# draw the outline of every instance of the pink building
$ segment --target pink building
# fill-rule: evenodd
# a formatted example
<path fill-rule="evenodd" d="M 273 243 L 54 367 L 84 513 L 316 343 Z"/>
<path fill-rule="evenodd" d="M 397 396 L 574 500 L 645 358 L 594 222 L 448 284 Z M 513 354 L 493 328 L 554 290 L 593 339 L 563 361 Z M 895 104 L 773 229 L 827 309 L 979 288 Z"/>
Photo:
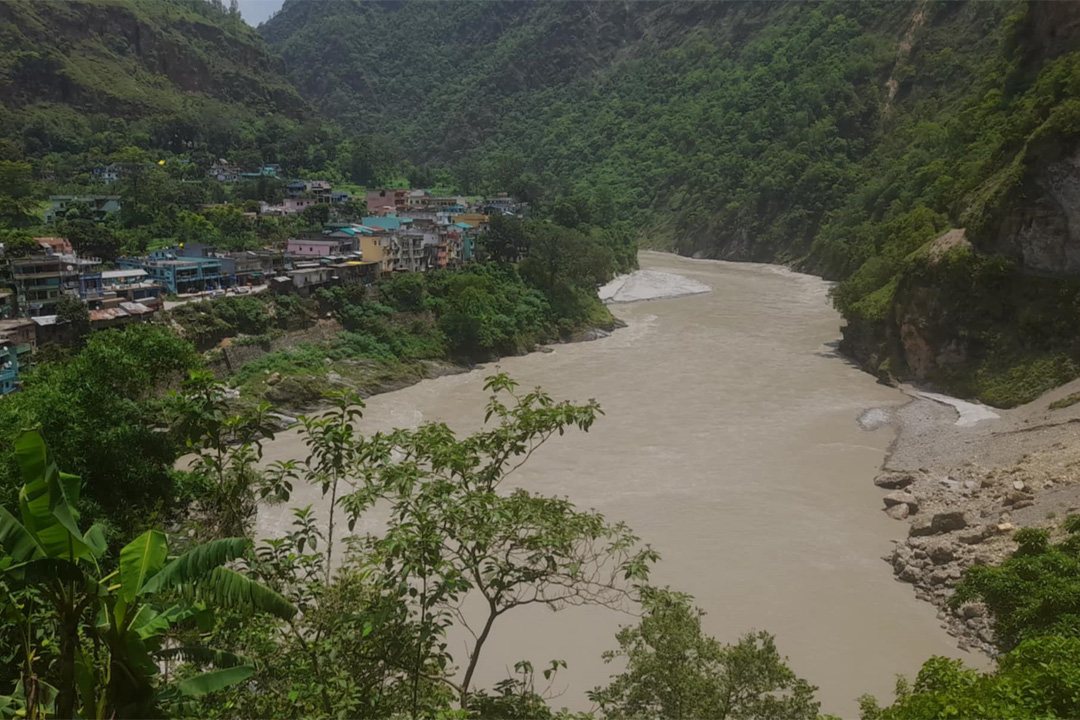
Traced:
<path fill-rule="evenodd" d="M 384 215 L 391 212 L 405 212 L 408 208 L 408 190 L 400 189 L 381 189 L 377 190 L 368 190 L 366 196 L 367 210 L 370 215 Z"/>
<path fill-rule="evenodd" d="M 290 238 L 287 245 L 287 253 L 292 256 L 305 257 L 332 257 L 344 255 L 353 252 L 356 248 L 356 241 L 352 239 L 316 238 L 301 238 Z"/>

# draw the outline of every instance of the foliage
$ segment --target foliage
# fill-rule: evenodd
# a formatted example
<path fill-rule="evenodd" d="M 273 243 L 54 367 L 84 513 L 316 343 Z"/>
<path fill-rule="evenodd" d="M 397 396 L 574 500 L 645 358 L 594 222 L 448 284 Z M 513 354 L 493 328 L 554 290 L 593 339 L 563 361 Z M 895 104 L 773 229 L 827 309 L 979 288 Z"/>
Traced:
<path fill-rule="evenodd" d="M 1046 634 L 1075 635 L 1080 631 L 1080 518 L 1073 516 L 1066 520 L 1065 527 L 1070 534 L 1063 542 L 1052 544 L 1046 530 L 1027 528 L 1017 531 L 1015 538 L 1018 546 L 1013 555 L 997 566 L 974 566 L 967 570 L 951 601 L 957 607 L 965 602 L 978 601 L 985 603 L 993 614 L 996 643 L 1003 651 L 1009 651 L 1027 639 Z"/>
<path fill-rule="evenodd" d="M 873 697 L 865 696 L 860 699 L 863 720 L 918 720 L 956 718 L 1014 718 L 1021 720 L 1072 718 L 1076 715 L 1077 699 L 1080 694 L 1080 638 L 1049 635 L 1026 640 L 1000 658 L 996 671 L 983 673 L 963 667 L 961 661 L 938 657 L 927 660 L 912 686 L 902 679 L 897 682 L 896 701 L 889 707 L 879 708 Z"/>
<path fill-rule="evenodd" d="M 968 567 L 950 602 L 955 609 L 968 602 L 983 602 L 994 618 L 995 643 L 1003 653 L 994 671 L 982 673 L 964 667 L 961 661 L 938 657 L 926 661 L 912 686 L 902 679 L 898 680 L 895 704 L 880 709 L 872 696 L 861 698 L 863 720 L 909 720 L 931 718 L 996 717 L 1023 718 L 1075 718 L 1080 689 L 1080 517 L 1070 516 L 1064 523 L 1067 539 L 1052 545 L 1048 531 L 1029 527 L 1016 532 L 1017 550 L 1000 565 Z"/>
<path fill-rule="evenodd" d="M 331 397 L 332 409 L 322 416 L 301 418 L 301 434 L 311 455 L 277 486 L 284 497 L 297 481 L 315 485 L 329 502 L 325 524 L 310 508 L 295 510 L 294 532 L 261 545 L 250 567 L 259 577 L 288 596 L 301 612 L 289 627 L 245 629 L 234 623 L 220 628 L 221 637 L 248 643 L 248 653 L 262 659 L 256 677 L 268 679 L 266 685 L 232 689 L 225 703 L 207 709 L 212 713 L 239 709 L 242 716 L 278 715 L 287 706 L 305 715 L 407 714 L 417 716 L 446 709 L 453 697 L 469 710 L 528 706 L 540 712 L 543 702 L 532 689 L 531 674 L 511 686 L 501 684 L 494 695 L 474 689 L 474 670 L 500 618 L 520 607 L 539 603 L 554 609 L 583 603 L 619 608 L 633 599 L 635 585 L 645 580 L 657 554 L 620 523 L 612 523 L 593 511 L 580 511 L 567 500 L 499 487 L 539 446 L 570 429 L 589 430 L 600 410 L 593 401 L 584 405 L 555 401 L 540 390 L 524 393 L 505 375 L 487 379 L 489 426 L 461 439 L 442 423 L 363 437 L 358 430 L 361 405 L 346 393 Z M 340 567 L 336 567 L 339 521 L 354 532 L 377 504 L 386 507 L 391 521 L 372 533 L 349 538 Z M 452 624 L 473 630 L 461 675 L 447 651 L 446 632 Z M 471 627 L 461 608 L 465 597 L 474 595 L 486 610 L 479 627 Z"/>
<path fill-rule="evenodd" d="M 624 627 L 617 635 L 620 650 L 604 652 L 605 661 L 625 660 L 626 668 L 605 688 L 597 688 L 590 694 L 605 718 L 795 718 L 802 720 L 816 719 L 819 705 L 814 699 L 815 687 L 795 675 L 779 655 L 772 636 L 764 632 L 745 635 L 737 644 L 725 646 L 701 632 L 702 611 L 691 606 L 691 598 L 684 594 L 648 587 L 642 594 L 643 618 L 636 627 Z"/>
<path fill-rule="evenodd" d="M 286 620 L 296 611 L 282 596 L 223 566 L 248 547 L 244 539 L 223 540 L 194 548 L 170 561 L 167 537 L 158 530 L 148 530 L 120 550 L 116 571 L 102 571 L 108 552 L 101 526 L 95 526 L 84 533 L 78 527 L 79 478 L 59 471 L 39 431 L 22 432 L 15 444 L 23 485 L 19 498 L 21 521 L 6 509 L 0 510 L 0 582 L 4 613 L 18 636 L 20 673 L 12 695 L 3 698 L 4 706 L 25 717 L 92 717 L 141 718 L 159 715 L 165 705 L 219 690 L 250 677 L 253 669 L 234 654 L 170 643 L 169 632 L 176 626 L 195 617 L 209 618 L 214 607 L 270 612 Z M 176 658 L 217 669 L 172 682 L 162 677 L 160 665 Z M 179 590 L 180 601 L 168 604 L 165 593 Z"/>
<path fill-rule="evenodd" d="M 82 339 L 91 329 L 90 317 L 88 307 L 76 296 L 63 294 L 57 299 L 56 306 L 57 324 L 67 324 L 75 338 Z"/>
<path fill-rule="evenodd" d="M 172 509 L 173 489 L 171 470 L 179 449 L 167 434 L 156 431 L 160 421 L 159 400 L 166 386 L 199 364 L 192 347 L 165 329 L 141 324 L 91 334 L 84 349 L 59 361 L 40 363 L 25 379 L 24 390 L 0 403 L 0 497 L 5 505 L 10 505 L 19 486 L 12 444 L 20 429 L 39 424 L 49 439 L 58 462 L 78 473 L 87 485 L 80 511 L 95 520 L 104 520 L 123 528 L 137 527 L 152 512 Z"/>

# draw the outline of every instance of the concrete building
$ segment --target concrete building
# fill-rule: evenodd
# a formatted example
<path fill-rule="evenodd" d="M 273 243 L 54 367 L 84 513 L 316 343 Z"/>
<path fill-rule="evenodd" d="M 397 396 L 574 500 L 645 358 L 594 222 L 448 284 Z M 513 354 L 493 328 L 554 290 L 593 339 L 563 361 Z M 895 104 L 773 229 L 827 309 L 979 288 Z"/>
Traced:
<path fill-rule="evenodd" d="M 381 189 L 377 190 L 368 190 L 366 194 L 367 211 L 373 215 L 381 215 L 394 212 L 403 212 L 409 209 L 407 196 L 409 191 L 404 189 Z"/>
<path fill-rule="evenodd" d="M 148 256 L 140 258 L 120 258 L 116 264 L 122 269 L 141 269 L 146 271 L 148 278 L 162 284 L 170 294 L 179 294 L 219 289 L 223 286 L 224 276 L 221 258 L 205 256 L 188 256 L 177 253 L 183 248 L 170 248 L 151 252 Z"/>
<path fill-rule="evenodd" d="M 19 376 L 19 358 L 13 343 L 5 339 L 0 338 L 0 397 L 12 393 L 18 388 Z"/>

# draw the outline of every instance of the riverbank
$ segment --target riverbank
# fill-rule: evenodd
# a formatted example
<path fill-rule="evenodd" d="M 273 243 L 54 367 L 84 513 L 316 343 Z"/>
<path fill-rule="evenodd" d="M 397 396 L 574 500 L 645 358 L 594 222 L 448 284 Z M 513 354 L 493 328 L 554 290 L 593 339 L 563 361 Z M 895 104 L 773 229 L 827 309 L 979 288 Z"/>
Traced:
<path fill-rule="evenodd" d="M 866 430 L 890 425 L 897 433 L 881 471 L 872 482 L 883 490 L 883 512 L 908 525 L 907 535 L 886 558 L 899 581 L 912 584 L 915 596 L 938 607 L 938 619 L 960 647 L 993 655 L 991 622 L 980 604 L 969 604 L 952 611 L 947 603 L 967 566 L 998 563 L 1015 549 L 1014 532 L 1027 526 L 1056 530 L 1065 516 L 1080 511 L 1080 448 L 1075 445 L 1076 424 L 1080 422 L 1080 379 L 1055 389 L 1026 404 L 1010 410 L 994 409 L 900 386 L 911 399 L 905 406 L 868 410 L 859 420 Z"/>

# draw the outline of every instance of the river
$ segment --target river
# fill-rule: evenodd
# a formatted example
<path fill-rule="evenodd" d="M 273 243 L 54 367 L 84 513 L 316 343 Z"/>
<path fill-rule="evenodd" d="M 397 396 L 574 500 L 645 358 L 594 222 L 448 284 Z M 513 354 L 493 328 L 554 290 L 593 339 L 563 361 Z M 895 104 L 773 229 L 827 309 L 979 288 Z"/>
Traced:
<path fill-rule="evenodd" d="M 910 586 L 897 582 L 882 558 L 908 527 L 880 513 L 882 492 L 870 483 L 891 439 L 890 430 L 863 431 L 855 420 L 865 408 L 904 401 L 901 393 L 878 384 L 835 354 L 839 317 L 829 304 L 825 282 L 773 266 L 699 261 L 645 251 L 641 267 L 681 274 L 711 286 L 710 294 L 613 306 L 614 313 L 629 325 L 608 338 L 500 361 L 499 366 L 527 387 L 540 385 L 557 398 L 599 400 L 605 414 L 588 434 L 571 433 L 542 448 L 516 475 L 515 484 L 570 499 L 626 522 L 663 554 L 653 581 L 691 593 L 706 612 L 705 629 L 727 642 L 752 629 L 769 630 L 797 673 L 819 686 L 823 712 L 857 718 L 856 696 L 867 692 L 890 698 L 897 672 L 912 676 L 932 653 L 965 658 L 940 627 L 932 607 L 915 599 Z M 601 651 L 615 647 L 614 632 L 634 619 L 608 610 L 573 608 L 557 613 L 526 607 L 499 620 L 477 676 L 489 687 L 521 658 L 540 666 L 557 657 L 570 664 L 556 682 L 553 705 L 588 710 L 585 691 L 605 681 L 612 669 L 601 662 Z M 432 380 L 369 399 L 363 425 L 372 431 L 442 420 L 464 433 L 482 424 L 485 367 L 471 373 Z M 281 434 L 267 450 L 268 460 L 303 457 L 304 448 L 293 432 Z M 258 530 L 265 536 L 283 532 L 291 518 L 287 507 L 262 510 Z M 320 504 L 317 491 L 300 488 L 291 505 Z"/>

